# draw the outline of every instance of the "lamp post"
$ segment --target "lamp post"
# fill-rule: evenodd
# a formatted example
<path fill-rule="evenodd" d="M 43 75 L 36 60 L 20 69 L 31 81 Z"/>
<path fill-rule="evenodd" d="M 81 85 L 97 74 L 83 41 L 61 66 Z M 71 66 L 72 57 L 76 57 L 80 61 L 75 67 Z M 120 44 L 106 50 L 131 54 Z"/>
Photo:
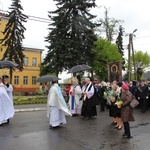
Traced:
<path fill-rule="evenodd" d="M 134 72 L 135 80 L 137 80 L 137 76 L 135 63 L 134 52 L 133 41 L 133 37 L 134 33 L 138 30 L 136 29 L 131 33 L 129 34 L 129 38 L 128 51 L 128 79 L 130 82 L 131 78 L 131 69 L 130 71 L 131 67 L 131 63 L 130 59 L 131 55 L 131 47 L 132 49 L 132 56 L 133 60 Z"/>
<path fill-rule="evenodd" d="M 130 37 L 132 36 L 129 36 L 129 40 L 128 49 L 128 82 L 130 82 L 131 78 L 131 57 L 130 44 Z"/>
<path fill-rule="evenodd" d="M 134 76 L 136 81 L 137 79 L 137 72 L 136 74 L 137 70 L 135 64 L 134 52 L 133 41 L 133 34 L 134 36 L 133 32 L 134 33 L 138 30 L 136 29 L 132 32 L 131 36 L 131 40 L 132 54 L 133 61 L 134 69 Z"/>

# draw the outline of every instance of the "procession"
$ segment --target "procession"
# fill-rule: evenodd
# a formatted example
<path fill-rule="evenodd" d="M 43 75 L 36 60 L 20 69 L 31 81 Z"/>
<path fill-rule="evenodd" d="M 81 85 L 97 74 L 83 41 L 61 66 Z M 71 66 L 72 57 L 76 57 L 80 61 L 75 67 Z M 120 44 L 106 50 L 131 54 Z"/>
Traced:
<path fill-rule="evenodd" d="M 123 2 L 118 0 L 113 1 L 105 0 L 48 0 L 40 1 L 34 0 L 30 1 L 22 0 L 0 0 L 0 104 L 0 149 L 3 150 L 94 150 L 149 150 L 150 144 L 150 76 L 150 64 L 149 37 L 149 26 L 150 22 L 147 10 L 149 10 L 146 2 L 133 0 L 132 2 L 129 0 Z"/>
<path fill-rule="evenodd" d="M 132 138 L 130 131 L 130 127 L 129 122 L 135 120 L 133 112 L 134 107 L 140 110 L 143 114 L 148 110 L 150 106 L 149 93 L 149 89 L 148 85 L 142 80 L 140 87 L 138 82 L 136 86 L 134 86 L 131 80 L 129 83 L 113 81 L 112 83 L 102 81 L 100 84 L 97 80 L 92 81 L 90 77 L 85 78 L 82 84 L 82 88 L 76 77 L 72 77 L 72 85 L 70 85 L 69 98 L 68 102 L 66 102 L 65 98 L 62 93 L 62 91 L 58 84 L 59 78 L 55 77 L 51 77 L 52 83 L 51 81 L 51 86 L 48 93 L 47 100 L 47 117 L 49 117 L 49 128 L 51 129 L 58 128 L 62 125 L 67 123 L 65 115 L 73 117 L 77 117 L 86 120 L 90 120 L 97 116 L 97 113 L 102 112 L 108 109 L 109 111 L 108 116 L 112 117 L 112 125 L 114 125 L 117 130 L 122 130 L 124 127 L 124 131 L 122 137 L 125 138 Z M 1 115 L 1 126 L 9 123 L 9 119 L 14 117 L 14 113 L 13 99 L 12 95 L 13 89 L 11 85 L 8 81 L 8 76 L 6 79 L 5 75 L 1 80 Z M 131 104 L 133 98 L 138 99 L 133 108 Z M 39 81 L 41 77 L 40 76 Z"/>
<path fill-rule="evenodd" d="M 114 125 L 117 130 L 122 130 L 122 128 L 124 128 L 124 132 L 122 136 L 124 138 L 132 138 L 130 131 L 130 127 L 129 122 L 135 120 L 134 117 L 133 111 L 134 107 L 144 113 L 148 110 L 150 106 L 149 93 L 150 92 L 147 84 L 145 84 L 143 80 L 141 83 L 141 87 L 131 85 L 132 81 L 131 80 L 129 85 L 129 83 L 121 82 L 123 83 L 117 83 L 117 81 L 113 81 L 113 83 L 107 83 L 103 81 L 99 84 L 97 80 L 92 82 L 90 78 L 85 78 L 82 88 L 79 84 L 77 78 L 73 78 L 72 81 L 72 85 L 69 92 L 69 97 L 68 108 L 70 109 L 71 115 L 68 112 L 68 116 L 69 115 L 73 117 L 80 117 L 84 120 L 85 119 L 89 120 L 97 116 L 97 106 L 99 106 L 99 108 L 98 112 L 102 112 L 106 110 L 108 108 L 109 112 L 108 116 L 112 117 L 112 123 L 110 124 Z M 59 125 L 63 124 L 62 118 L 64 118 L 61 114 L 57 113 L 53 114 L 53 112 L 50 112 L 50 120 L 56 119 L 61 121 L 56 125 L 51 122 L 53 121 L 50 121 L 50 126 L 51 128 L 55 128 L 59 127 Z M 51 108 L 52 106 L 50 105 L 51 101 L 51 96 L 49 95 L 48 103 Z M 131 103 L 133 99 L 137 99 L 133 107 Z M 144 90 L 140 89 L 138 89 L 143 87 L 144 85 Z M 147 93 L 145 96 L 144 91 L 145 93 L 147 88 Z M 54 119 L 53 116 L 57 117 Z M 58 108 L 57 104 L 55 106 Z M 65 111 L 63 111 L 63 112 L 67 114 Z"/>

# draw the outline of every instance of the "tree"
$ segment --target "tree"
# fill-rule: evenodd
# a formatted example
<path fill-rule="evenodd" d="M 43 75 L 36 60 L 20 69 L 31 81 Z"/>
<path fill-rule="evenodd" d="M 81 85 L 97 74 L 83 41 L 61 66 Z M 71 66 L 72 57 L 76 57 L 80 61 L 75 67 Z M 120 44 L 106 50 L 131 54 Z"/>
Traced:
<path fill-rule="evenodd" d="M 122 20 L 118 20 L 113 18 L 109 18 L 108 13 L 109 9 L 108 11 L 108 8 L 104 7 L 105 11 L 105 17 L 104 19 L 100 19 L 99 18 L 98 23 L 101 23 L 101 27 L 96 30 L 99 31 L 101 33 L 105 33 L 106 39 L 107 40 L 111 42 L 113 41 L 113 36 L 117 34 L 118 32 L 117 28 L 118 28 L 123 21 Z"/>
<path fill-rule="evenodd" d="M 94 23 L 92 23 L 92 18 L 93 20 L 96 16 L 93 15 L 89 13 L 90 9 L 96 6 L 95 1 L 95 0 L 62 0 L 54 0 L 57 2 L 56 7 L 57 5 L 57 9 L 54 11 L 49 12 L 49 17 L 52 21 L 49 28 L 50 32 L 46 38 L 46 40 L 49 44 L 48 48 L 48 52 L 45 58 L 43 63 L 45 69 L 47 73 L 51 73 L 55 72 L 57 74 L 74 66 L 78 64 L 88 64 L 89 59 L 92 59 L 93 55 L 92 48 L 94 44 L 94 43 L 97 39 L 96 35 L 94 33 L 94 28 L 98 25 Z"/>
<path fill-rule="evenodd" d="M 8 14 L 7 16 L 9 19 L 7 23 L 4 32 L 3 30 L 4 38 L 2 39 L 0 39 L 0 44 L 2 44 L 2 46 L 6 46 L 6 50 L 4 53 L 2 60 L 3 60 L 6 58 L 11 61 L 13 61 L 19 64 L 19 69 L 22 70 L 23 68 L 23 62 L 24 57 L 23 50 L 24 50 L 22 45 L 22 41 L 24 38 L 24 31 L 27 29 L 23 26 L 22 22 L 26 22 L 27 16 L 23 14 L 22 13 L 23 8 L 21 5 L 21 4 L 20 0 L 12 0 L 12 3 L 10 8 L 9 9 L 11 10 Z M 10 68 L 10 80 L 12 80 L 12 68 Z"/>
<path fill-rule="evenodd" d="M 116 45 L 104 39 L 101 38 L 99 39 L 95 42 L 95 48 L 93 49 L 94 53 L 96 53 L 94 60 L 90 65 L 94 71 L 97 76 L 102 80 L 107 80 L 107 64 L 111 62 L 119 61 L 123 61 L 121 55 L 118 51 L 118 49 Z"/>
<path fill-rule="evenodd" d="M 116 41 L 116 45 L 118 46 L 118 50 L 121 55 L 121 56 L 123 60 L 122 66 L 124 66 L 121 68 L 125 69 L 125 65 L 124 67 L 125 63 L 124 54 L 123 41 L 123 37 L 122 39 L 124 30 L 122 26 L 119 26 L 119 31 Z"/>
<path fill-rule="evenodd" d="M 138 81 L 141 80 L 143 74 L 146 68 L 149 67 L 150 63 L 150 54 L 149 56 L 147 52 L 145 52 L 145 53 L 141 51 L 137 51 L 136 53 L 135 51 L 134 57 L 136 70 L 137 78 Z M 132 57 L 131 55 L 131 59 L 132 61 Z M 132 64 L 131 64 L 132 66 L 134 65 Z"/>

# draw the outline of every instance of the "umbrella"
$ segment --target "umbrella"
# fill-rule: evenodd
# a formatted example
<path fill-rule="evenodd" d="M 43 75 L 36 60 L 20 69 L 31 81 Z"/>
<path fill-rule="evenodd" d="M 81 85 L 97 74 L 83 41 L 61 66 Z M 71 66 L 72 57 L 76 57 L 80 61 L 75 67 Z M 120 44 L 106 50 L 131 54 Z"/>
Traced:
<path fill-rule="evenodd" d="M 87 65 L 77 65 L 73 67 L 67 72 L 69 73 L 73 73 L 86 70 L 90 69 L 91 67 Z"/>
<path fill-rule="evenodd" d="M 56 81 L 61 79 L 56 76 L 45 75 L 40 77 L 37 79 L 37 82 L 43 82 Z"/>
<path fill-rule="evenodd" d="M 20 66 L 18 64 L 12 61 L 6 60 L 2 61 L 0 61 L 0 69 L 4 68 L 15 67 Z"/>

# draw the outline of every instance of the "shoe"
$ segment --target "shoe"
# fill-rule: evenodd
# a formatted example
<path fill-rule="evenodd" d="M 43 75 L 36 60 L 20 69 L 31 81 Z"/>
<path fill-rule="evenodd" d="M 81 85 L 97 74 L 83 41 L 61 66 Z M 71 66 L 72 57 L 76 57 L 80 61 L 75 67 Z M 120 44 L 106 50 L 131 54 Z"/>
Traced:
<path fill-rule="evenodd" d="M 117 122 L 112 122 L 111 125 L 117 125 Z"/>
<path fill-rule="evenodd" d="M 134 137 L 130 136 L 124 134 L 124 135 L 121 136 L 124 138 L 126 138 L 129 139 Z"/>
<path fill-rule="evenodd" d="M 117 130 L 121 130 L 123 128 L 118 126 Z"/>
<path fill-rule="evenodd" d="M 54 126 L 54 127 L 50 125 L 49 128 L 50 129 L 57 129 L 61 126 L 57 125 L 59 126 Z"/>
<path fill-rule="evenodd" d="M 144 113 L 147 111 L 143 110 L 140 112 Z"/>
<path fill-rule="evenodd" d="M 49 128 L 50 129 L 54 128 L 50 125 Z"/>
<path fill-rule="evenodd" d="M 10 119 L 7 119 L 7 123 L 8 125 L 10 121 L 8 120 Z"/>
<path fill-rule="evenodd" d="M 106 111 L 104 110 L 100 110 L 100 112 Z"/>
<path fill-rule="evenodd" d="M 88 120 L 91 120 L 92 118 L 92 116 L 87 117 Z"/>
<path fill-rule="evenodd" d="M 8 121 L 2 124 L 4 125 L 9 124 L 10 120 L 9 122 L 9 119 L 6 120 Z"/>

